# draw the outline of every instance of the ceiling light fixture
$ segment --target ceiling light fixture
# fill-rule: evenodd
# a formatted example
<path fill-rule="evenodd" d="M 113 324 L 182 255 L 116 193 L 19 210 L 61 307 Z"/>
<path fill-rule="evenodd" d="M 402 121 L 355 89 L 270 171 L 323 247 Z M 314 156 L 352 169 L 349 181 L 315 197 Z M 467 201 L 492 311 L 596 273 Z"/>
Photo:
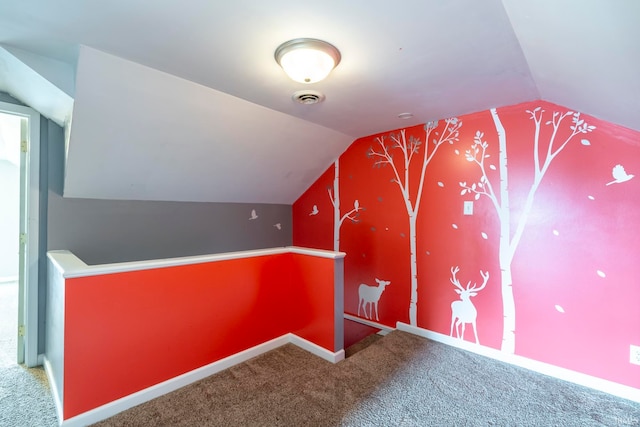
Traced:
<path fill-rule="evenodd" d="M 285 42 L 276 49 L 275 54 L 275 60 L 283 69 L 290 78 L 297 82 L 310 84 L 323 80 L 339 63 L 341 59 L 341 55 L 338 49 L 334 46 L 321 40 L 306 38 L 299 38 Z"/>

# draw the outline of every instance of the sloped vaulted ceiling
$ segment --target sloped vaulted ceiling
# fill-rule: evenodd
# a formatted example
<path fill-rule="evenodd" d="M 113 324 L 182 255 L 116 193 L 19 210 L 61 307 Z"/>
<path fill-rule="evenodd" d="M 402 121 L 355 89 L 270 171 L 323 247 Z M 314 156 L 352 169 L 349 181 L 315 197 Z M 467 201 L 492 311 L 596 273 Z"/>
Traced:
<path fill-rule="evenodd" d="M 213 89 L 93 49 L 82 47 L 78 67 L 77 90 L 67 163 L 65 195 L 81 197 L 92 195 L 100 198 L 199 201 L 290 203 L 307 188 L 351 141 L 350 137 L 334 130 L 254 104 Z"/>
<path fill-rule="evenodd" d="M 632 0 L 614 1 L 587 0 L 583 1 L 553 1 L 531 2 L 515 0 L 502 0 L 530 69 L 531 75 L 536 84 L 540 98 L 575 109 L 632 129 L 640 130 L 640 24 L 640 2 Z"/>
<path fill-rule="evenodd" d="M 58 87 L 60 96 L 74 95 L 73 119 L 67 163 L 65 190 L 66 196 L 122 199 L 291 203 L 358 137 L 441 118 L 536 99 L 548 100 L 633 129 L 640 129 L 640 3 L 635 0 L 540 0 L 532 3 L 515 0 L 401 1 L 371 0 L 298 2 L 291 0 L 218 2 L 195 0 L 186 3 L 116 0 L 101 2 L 32 0 L 30 2 L 0 2 L 0 43 L 10 52 L 28 52 L 31 65 L 38 55 L 75 70 L 75 88 L 69 89 L 58 65 L 49 83 Z M 325 39 L 340 48 L 343 60 L 327 80 L 307 87 L 290 81 L 272 58 L 278 44 L 298 36 Z M 300 106 L 290 96 L 299 89 L 314 89 L 326 95 L 324 103 Z M 0 89 L 19 96 L 22 82 L 11 72 L 0 73 Z M 398 113 L 412 112 L 413 119 L 399 120 Z M 0 72 L 5 61 L 0 54 Z"/>

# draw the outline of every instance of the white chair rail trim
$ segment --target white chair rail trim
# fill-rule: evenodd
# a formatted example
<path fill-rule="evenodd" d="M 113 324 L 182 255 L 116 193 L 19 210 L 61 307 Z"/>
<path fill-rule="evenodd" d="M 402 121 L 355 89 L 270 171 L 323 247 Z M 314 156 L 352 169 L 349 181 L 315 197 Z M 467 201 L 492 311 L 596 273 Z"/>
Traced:
<path fill-rule="evenodd" d="M 90 276 L 169 267 L 220 261 L 289 253 L 293 253 L 331 259 L 340 259 L 345 257 L 346 253 L 315 249 L 290 246 L 286 247 L 263 249 L 184 257 L 107 264 L 91 265 L 86 264 L 70 251 L 64 250 L 52 250 L 46 254 L 64 278 L 73 278 Z"/>

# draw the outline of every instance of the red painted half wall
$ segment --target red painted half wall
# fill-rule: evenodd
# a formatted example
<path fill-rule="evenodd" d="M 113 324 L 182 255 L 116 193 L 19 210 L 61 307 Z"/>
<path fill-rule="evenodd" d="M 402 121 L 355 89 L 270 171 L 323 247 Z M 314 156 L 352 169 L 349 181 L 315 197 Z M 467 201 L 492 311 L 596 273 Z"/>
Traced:
<path fill-rule="evenodd" d="M 334 259 L 286 253 L 273 255 L 76 278 L 66 280 L 64 372 L 64 415 L 66 419 L 288 333 L 292 332 L 331 351 L 339 350 L 334 348 L 334 316 L 333 309 Z"/>
<path fill-rule="evenodd" d="M 295 261 L 290 263 L 289 272 L 292 286 L 290 287 L 292 294 L 287 297 L 289 312 L 287 318 L 290 331 L 296 335 L 332 351 L 339 351 L 342 347 L 337 346 L 334 327 L 335 321 L 334 303 L 336 295 L 333 288 L 326 283 L 333 283 L 334 271 L 334 264 L 332 259 L 329 263 L 326 259 L 300 254 L 289 254 Z"/>
<path fill-rule="evenodd" d="M 640 247 L 640 133 L 542 101 L 479 112 L 451 119 L 360 138 L 293 204 L 293 244 L 344 251 L 345 312 L 394 327 L 398 321 L 502 351 L 640 389 L 640 366 L 630 364 L 630 345 L 640 346 L 640 265 L 637 260 Z M 471 204 L 472 215 L 464 215 L 464 202 Z"/>

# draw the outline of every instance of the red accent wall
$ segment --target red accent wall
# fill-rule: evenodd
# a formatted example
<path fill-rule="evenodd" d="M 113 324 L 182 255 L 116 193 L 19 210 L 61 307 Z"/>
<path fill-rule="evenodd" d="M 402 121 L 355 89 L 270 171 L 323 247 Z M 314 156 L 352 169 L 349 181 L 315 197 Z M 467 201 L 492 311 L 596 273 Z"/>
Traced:
<path fill-rule="evenodd" d="M 334 261 L 328 263 L 326 259 L 298 254 L 288 254 L 296 261 L 289 263 L 288 271 L 290 275 L 290 294 L 282 296 L 288 310 L 287 323 L 290 327 L 289 331 L 300 337 L 315 343 L 332 351 L 339 351 L 343 346 L 336 346 L 334 329 L 335 321 L 335 294 L 333 285 L 334 269 Z"/>
<path fill-rule="evenodd" d="M 414 206 L 421 196 L 416 225 L 417 302 L 417 327 L 452 336 L 452 303 L 462 299 L 452 281 L 452 268 L 458 266 L 457 278 L 463 288 L 482 285 L 481 271 L 490 275 L 486 286 L 468 298 L 476 312 L 476 327 L 479 344 L 640 389 L 640 367 L 629 363 L 630 344 L 640 345 L 640 265 L 637 260 L 640 247 L 640 133 L 592 117 L 572 114 L 568 108 L 541 101 L 500 108 L 495 111 L 505 131 L 508 187 L 507 198 L 501 194 L 499 135 L 490 110 L 458 117 L 462 123 L 456 137 L 439 146 L 426 167 L 422 192 L 418 194 L 425 146 L 432 152 L 439 138 L 446 133 L 446 121 L 440 120 L 427 140 L 424 125 L 404 129 L 406 139 L 417 142 L 408 173 L 408 201 Z M 381 136 L 388 142 L 401 134 L 399 130 L 357 139 L 339 159 L 341 217 L 359 200 L 358 220 L 345 220 L 340 227 L 340 250 L 347 253 L 344 262 L 345 311 L 357 316 L 360 284 L 376 285 L 375 278 L 391 281 L 379 298 L 380 323 L 394 327 L 397 321 L 410 323 L 411 277 L 410 233 L 407 203 L 396 181 L 405 181 L 402 150 L 398 146 L 386 145 L 400 173 L 396 176 L 390 163 L 377 164 Z M 293 244 L 333 250 L 334 214 L 328 191 L 333 187 L 334 165 L 293 204 Z M 500 258 L 508 252 L 502 239 L 507 223 L 509 239 L 514 248 L 510 264 L 513 284 L 514 351 L 505 346 L 504 316 L 508 309 Z M 538 138 L 538 167 L 540 171 L 549 152 L 552 158 L 536 188 L 527 214 L 528 195 L 535 182 L 535 142 Z M 463 340 L 475 342 L 472 322 L 466 322 Z M 463 216 L 463 201 L 474 201 L 474 215 Z M 522 234 L 516 245 L 515 235 L 524 216 Z M 481 159 L 487 180 L 481 181 Z M 473 317 L 467 303 L 464 315 Z M 317 205 L 318 214 L 311 214 L 313 205 Z M 491 185 L 496 197 L 489 197 Z M 536 120 L 541 122 L 536 134 Z"/>
<path fill-rule="evenodd" d="M 64 415 L 66 419 L 285 334 L 291 332 L 334 352 L 334 315 L 333 310 L 334 260 L 291 253 L 78 278 L 66 279 L 64 386 Z"/>

